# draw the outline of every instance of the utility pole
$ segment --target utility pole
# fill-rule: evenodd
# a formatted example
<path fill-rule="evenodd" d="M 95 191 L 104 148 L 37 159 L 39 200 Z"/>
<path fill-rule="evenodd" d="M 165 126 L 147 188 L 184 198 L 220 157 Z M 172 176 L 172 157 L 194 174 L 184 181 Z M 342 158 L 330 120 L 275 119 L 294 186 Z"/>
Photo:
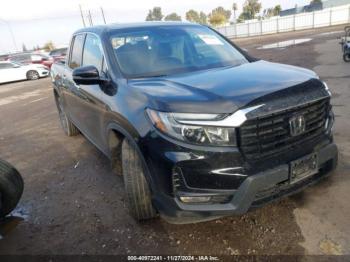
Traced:
<path fill-rule="evenodd" d="M 103 9 L 104 8 L 100 7 L 102 15 L 104 22 L 105 25 L 106 23 L 106 21 Z"/>
<path fill-rule="evenodd" d="M 82 9 L 80 4 L 79 3 L 79 7 L 82 20 L 82 21 L 85 28 L 86 26 L 83 14 Z"/>
<path fill-rule="evenodd" d="M 89 16 L 90 26 L 93 26 L 93 23 L 91 13 L 89 8 L 88 12 Z"/>
<path fill-rule="evenodd" d="M 13 31 L 9 22 L 5 21 L 7 20 L 0 19 L 0 21 L 2 21 L 8 28 L 11 35 L 12 40 L 16 51 L 18 51 L 17 45 L 15 39 Z"/>

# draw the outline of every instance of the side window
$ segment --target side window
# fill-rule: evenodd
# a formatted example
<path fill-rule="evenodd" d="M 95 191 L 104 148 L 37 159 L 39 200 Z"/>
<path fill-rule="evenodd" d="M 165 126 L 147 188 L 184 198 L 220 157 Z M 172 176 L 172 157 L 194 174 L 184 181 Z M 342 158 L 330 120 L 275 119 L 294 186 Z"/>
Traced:
<path fill-rule="evenodd" d="M 91 34 L 87 34 L 84 47 L 83 56 L 83 64 L 84 66 L 91 65 L 95 66 L 99 71 L 100 72 L 102 72 L 103 62 L 103 57 L 101 49 L 102 49 L 100 39 L 96 36 Z"/>
<path fill-rule="evenodd" d="M 76 68 L 81 66 L 82 58 L 82 53 L 84 42 L 85 35 L 84 34 L 80 34 L 76 36 L 75 36 L 73 41 L 72 42 L 72 46 L 70 58 L 69 63 L 69 67 L 72 69 Z"/>
<path fill-rule="evenodd" d="M 1 63 L 0 65 L 0 69 L 3 69 L 14 68 L 14 65 L 10 63 Z"/>

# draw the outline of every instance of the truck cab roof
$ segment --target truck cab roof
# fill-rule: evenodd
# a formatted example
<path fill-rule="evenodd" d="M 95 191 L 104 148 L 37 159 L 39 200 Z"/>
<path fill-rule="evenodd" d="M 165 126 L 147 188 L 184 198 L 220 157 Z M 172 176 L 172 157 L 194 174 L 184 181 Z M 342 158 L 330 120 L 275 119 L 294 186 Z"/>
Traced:
<path fill-rule="evenodd" d="M 91 32 L 99 35 L 103 33 L 120 29 L 142 28 L 154 27 L 163 26 L 175 26 L 194 25 L 201 26 L 201 25 L 193 23 L 185 22 L 176 22 L 154 21 L 147 21 L 147 22 L 125 23 L 114 23 L 105 25 L 101 25 L 83 28 L 78 30 L 73 34 L 76 34 L 86 32 Z"/>

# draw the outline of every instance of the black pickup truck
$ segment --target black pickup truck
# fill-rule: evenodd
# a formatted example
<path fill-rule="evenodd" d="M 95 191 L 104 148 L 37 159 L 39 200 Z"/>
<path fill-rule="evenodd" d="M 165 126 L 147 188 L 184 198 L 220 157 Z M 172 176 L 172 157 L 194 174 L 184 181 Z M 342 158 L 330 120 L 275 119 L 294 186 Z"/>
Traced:
<path fill-rule="evenodd" d="M 174 223 L 186 223 L 202 221 L 235 214 L 242 214 L 251 209 L 296 192 L 330 174 L 336 166 L 338 151 L 333 141 L 332 130 L 334 119 L 330 102 L 331 94 L 327 86 L 314 72 L 302 68 L 255 59 L 211 28 L 189 23 L 174 23 L 155 22 L 149 23 L 98 26 L 79 30 L 73 36 L 65 63 L 53 65 L 51 74 L 60 121 L 65 133 L 70 136 L 82 133 L 111 160 L 112 166 L 123 174 L 128 202 L 131 213 L 137 220 L 149 219 L 159 214 L 168 221 Z"/>

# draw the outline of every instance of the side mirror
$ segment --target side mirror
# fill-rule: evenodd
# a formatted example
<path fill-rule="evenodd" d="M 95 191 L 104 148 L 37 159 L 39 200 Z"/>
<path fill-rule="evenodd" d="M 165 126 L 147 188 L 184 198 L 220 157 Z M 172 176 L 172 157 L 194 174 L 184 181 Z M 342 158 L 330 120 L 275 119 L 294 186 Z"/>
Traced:
<path fill-rule="evenodd" d="M 73 81 L 78 85 L 93 85 L 102 84 L 106 82 L 107 80 L 100 77 L 98 70 L 95 66 L 83 66 L 77 68 L 73 70 Z"/>

